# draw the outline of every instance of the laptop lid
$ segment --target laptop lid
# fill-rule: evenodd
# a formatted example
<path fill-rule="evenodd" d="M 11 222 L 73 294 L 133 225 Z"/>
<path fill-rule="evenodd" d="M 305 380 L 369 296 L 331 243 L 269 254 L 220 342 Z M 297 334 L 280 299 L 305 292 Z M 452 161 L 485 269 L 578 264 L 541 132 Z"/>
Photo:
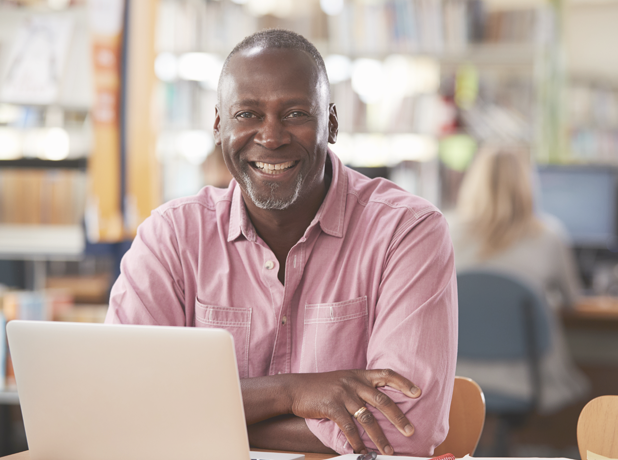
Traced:
<path fill-rule="evenodd" d="M 218 329 L 23 321 L 10 321 L 7 326 L 9 345 L 14 367 L 31 460 L 127 460 L 212 459 L 249 460 L 250 454 L 239 380 L 231 335 L 226 331 Z"/>

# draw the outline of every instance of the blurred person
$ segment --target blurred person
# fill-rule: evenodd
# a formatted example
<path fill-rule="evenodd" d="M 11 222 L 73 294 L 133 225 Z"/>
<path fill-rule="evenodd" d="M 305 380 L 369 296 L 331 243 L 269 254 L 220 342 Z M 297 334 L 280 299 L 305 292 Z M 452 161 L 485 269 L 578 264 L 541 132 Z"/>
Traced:
<path fill-rule="evenodd" d="M 208 155 L 202 165 L 204 181 L 204 185 L 210 185 L 219 188 L 227 188 L 233 177 L 226 166 L 222 150 L 220 145 L 215 145 L 211 152 Z"/>
<path fill-rule="evenodd" d="M 322 56 L 307 39 L 290 31 L 271 29 L 246 37 L 226 58 L 219 82 L 214 131 L 215 140 L 234 179 L 226 189 L 204 187 L 197 195 L 170 201 L 153 212 L 140 227 L 132 246 L 122 261 L 122 273 L 112 289 L 106 323 L 121 323 L 224 328 L 233 335 L 250 444 L 255 447 L 296 451 L 349 453 L 369 450 L 427 457 L 446 438 L 455 371 L 457 335 L 457 300 L 454 258 L 446 221 L 436 207 L 383 179 L 372 180 L 344 166 L 327 145 L 337 141 L 338 121 L 336 106 L 331 103 L 328 78 Z"/>
<path fill-rule="evenodd" d="M 462 183 L 455 216 L 448 216 L 454 246 L 457 272 L 473 269 L 494 269 L 517 277 L 544 295 L 549 306 L 552 334 L 549 352 L 541 359 L 541 377 L 542 383 L 539 410 L 545 413 L 554 412 L 587 394 L 589 385 L 585 377 L 573 364 L 568 353 L 557 310 L 573 306 L 581 288 L 573 255 L 566 241 L 566 233 L 559 222 L 550 216 L 536 216 L 528 152 L 522 149 L 488 146 L 479 152 Z M 457 363 L 457 374 L 473 378 L 483 389 L 496 391 L 517 397 L 528 398 L 532 392 L 526 365 L 523 361 L 515 365 L 498 363 L 489 364 L 460 359 Z"/>

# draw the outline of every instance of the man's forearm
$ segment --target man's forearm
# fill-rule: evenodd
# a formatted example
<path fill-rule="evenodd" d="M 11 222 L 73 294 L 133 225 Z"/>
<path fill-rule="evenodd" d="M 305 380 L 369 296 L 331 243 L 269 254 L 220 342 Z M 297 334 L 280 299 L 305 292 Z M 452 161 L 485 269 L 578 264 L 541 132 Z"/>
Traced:
<path fill-rule="evenodd" d="M 289 413 L 292 405 L 287 391 L 288 378 L 284 375 L 241 379 L 241 384 L 246 422 L 248 426 L 249 441 L 252 447 L 266 449 L 287 450 L 324 453 L 335 453 L 325 446 L 308 428 L 304 418 Z"/>
<path fill-rule="evenodd" d="M 255 448 L 322 453 L 336 453 L 325 445 L 310 431 L 304 419 L 293 415 L 282 415 L 277 417 L 273 418 L 248 426 L 248 430 L 250 445 Z"/>
<path fill-rule="evenodd" d="M 281 415 L 291 413 L 291 402 L 287 393 L 286 380 L 286 375 L 274 375 L 270 376 L 242 379 L 241 386 L 246 422 L 249 425 Z"/>

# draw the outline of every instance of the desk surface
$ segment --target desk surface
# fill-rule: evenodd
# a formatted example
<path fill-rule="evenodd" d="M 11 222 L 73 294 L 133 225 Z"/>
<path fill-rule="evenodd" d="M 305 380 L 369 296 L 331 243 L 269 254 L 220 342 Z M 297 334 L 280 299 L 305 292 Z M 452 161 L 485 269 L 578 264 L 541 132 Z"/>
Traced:
<path fill-rule="evenodd" d="M 579 328 L 601 330 L 610 330 L 615 331 L 618 327 L 618 298 L 614 297 L 602 297 L 584 297 L 580 299 L 572 309 L 563 309 L 559 312 L 566 327 Z"/>
<path fill-rule="evenodd" d="M 305 453 L 305 460 L 321 460 L 334 458 L 332 454 L 328 454 Z M 29 460 L 30 458 L 28 450 L 20 453 L 8 456 L 2 457 L 3 459 L 8 460 Z"/>
<path fill-rule="evenodd" d="M 600 297 L 584 297 L 580 299 L 572 310 L 565 312 L 565 315 L 575 315 L 581 318 L 614 319 L 618 319 L 618 298 L 614 297 Z"/>

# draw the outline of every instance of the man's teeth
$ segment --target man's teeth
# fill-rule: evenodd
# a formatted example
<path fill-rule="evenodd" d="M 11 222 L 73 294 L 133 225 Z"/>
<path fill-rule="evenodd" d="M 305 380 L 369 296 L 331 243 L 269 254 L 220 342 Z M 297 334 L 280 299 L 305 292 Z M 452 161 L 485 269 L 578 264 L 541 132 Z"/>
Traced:
<path fill-rule="evenodd" d="M 256 167 L 269 174 L 277 174 L 282 171 L 290 168 L 294 166 L 295 162 L 294 160 L 289 162 L 276 164 L 272 164 L 260 162 L 255 162 Z"/>

